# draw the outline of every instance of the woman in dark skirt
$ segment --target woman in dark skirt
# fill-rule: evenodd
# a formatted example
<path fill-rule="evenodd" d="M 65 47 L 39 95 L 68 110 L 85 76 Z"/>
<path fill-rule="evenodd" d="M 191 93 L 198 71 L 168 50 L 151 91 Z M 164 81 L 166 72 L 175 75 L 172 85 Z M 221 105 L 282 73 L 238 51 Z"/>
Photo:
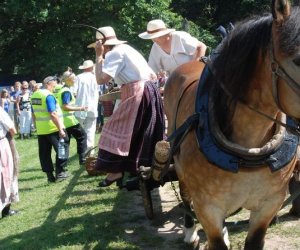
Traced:
<path fill-rule="evenodd" d="M 122 179 L 124 171 L 135 174 L 139 166 L 143 165 L 147 166 L 151 165 L 153 155 L 156 142 L 162 140 L 164 136 L 164 118 L 162 100 L 159 91 L 154 83 L 156 76 L 141 54 L 123 41 L 118 40 L 112 27 L 103 27 L 98 29 L 105 35 L 105 41 L 98 31 L 96 34 L 98 41 L 90 45 L 90 47 L 95 47 L 96 53 L 96 76 L 98 84 L 103 84 L 108 82 L 112 77 L 121 89 L 121 102 L 118 108 L 104 125 L 99 142 L 99 147 L 98 158 L 96 164 L 98 170 L 107 172 L 107 176 L 103 181 L 99 183 L 99 187 L 105 187 L 110 185 L 115 182 L 119 183 Z"/>

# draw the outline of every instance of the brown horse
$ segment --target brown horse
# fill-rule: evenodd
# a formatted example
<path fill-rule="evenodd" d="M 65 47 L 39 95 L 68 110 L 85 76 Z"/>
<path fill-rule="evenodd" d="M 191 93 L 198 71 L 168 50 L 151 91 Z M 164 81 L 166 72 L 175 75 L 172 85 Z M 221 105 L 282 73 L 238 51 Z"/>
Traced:
<path fill-rule="evenodd" d="M 239 170 L 233 172 L 222 169 L 214 161 L 209 161 L 197 141 L 195 129 L 190 130 L 183 139 L 174 155 L 174 160 L 177 174 L 179 178 L 182 198 L 186 203 L 191 203 L 197 217 L 207 235 L 207 243 L 206 248 L 219 250 L 228 249 L 229 242 L 224 242 L 224 234 L 223 223 L 226 217 L 241 207 L 251 211 L 248 233 L 245 244 L 245 249 L 263 249 L 266 231 L 272 219 L 277 213 L 283 203 L 287 191 L 287 187 L 297 160 L 295 154 L 280 169 L 271 171 L 267 163 L 256 163 L 257 166 L 246 167 L 247 160 L 271 154 L 277 148 L 281 145 L 287 134 L 286 129 L 286 114 L 296 120 L 300 119 L 300 12 L 298 7 L 291 8 L 289 2 L 284 0 L 272 0 L 272 14 L 254 18 L 244 21 L 237 25 L 218 47 L 212 59 L 208 65 L 211 73 L 204 85 L 203 89 L 209 91 L 209 123 L 215 140 L 219 142 L 225 150 L 237 155 L 242 159 L 247 159 L 238 162 Z M 196 95 L 199 77 L 203 71 L 205 64 L 201 62 L 191 62 L 177 68 L 169 78 L 164 91 L 165 109 L 169 124 L 168 129 L 169 135 L 184 123 L 186 119 L 195 113 Z M 197 233 L 193 232 L 186 241 L 192 241 L 196 239 Z M 191 220 L 188 227 L 193 227 Z"/>

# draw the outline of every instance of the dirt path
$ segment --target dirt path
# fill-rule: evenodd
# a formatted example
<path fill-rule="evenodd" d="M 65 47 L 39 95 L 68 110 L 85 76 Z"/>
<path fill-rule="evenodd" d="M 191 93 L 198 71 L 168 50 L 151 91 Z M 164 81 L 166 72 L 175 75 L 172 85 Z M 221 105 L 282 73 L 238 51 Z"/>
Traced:
<path fill-rule="evenodd" d="M 136 215 L 129 220 L 125 220 L 125 232 L 127 233 L 129 241 L 133 242 L 139 246 L 142 250 L 167 249 L 177 250 L 188 249 L 199 249 L 199 246 L 188 246 L 183 243 L 183 215 L 176 198 L 175 193 L 171 187 L 170 183 L 166 183 L 164 186 L 152 191 L 152 197 L 154 209 L 154 219 L 149 221 L 146 217 L 145 212 L 143 207 L 141 195 L 139 191 L 130 192 L 130 197 L 134 211 L 131 209 L 127 210 L 128 215 L 133 213 Z M 280 211 L 279 216 L 279 223 L 269 228 L 266 239 L 265 250 L 296 250 L 300 249 L 300 219 L 286 215 L 291 206 L 287 206 L 284 210 Z M 245 239 L 246 235 L 247 225 L 229 228 L 229 233 L 232 249 L 235 250 L 243 249 Z M 243 209 L 240 213 L 225 221 L 229 222 L 245 220 L 249 218 L 249 212 Z M 206 239 L 203 231 L 199 224 L 200 250 L 204 246 Z"/>

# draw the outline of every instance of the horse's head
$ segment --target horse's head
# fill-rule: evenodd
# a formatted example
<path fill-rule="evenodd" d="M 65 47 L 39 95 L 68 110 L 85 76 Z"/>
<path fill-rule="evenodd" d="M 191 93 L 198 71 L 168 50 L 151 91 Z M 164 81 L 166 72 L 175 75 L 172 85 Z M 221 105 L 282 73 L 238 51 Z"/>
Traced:
<path fill-rule="evenodd" d="M 270 51 L 271 69 L 273 73 L 272 77 L 273 85 L 273 95 L 279 108 L 289 115 L 297 119 L 300 119 L 300 14 L 299 7 L 296 7 L 291 11 L 289 2 L 285 0 L 273 0 L 272 13 L 273 17 L 272 32 L 272 36 L 270 44 Z"/>

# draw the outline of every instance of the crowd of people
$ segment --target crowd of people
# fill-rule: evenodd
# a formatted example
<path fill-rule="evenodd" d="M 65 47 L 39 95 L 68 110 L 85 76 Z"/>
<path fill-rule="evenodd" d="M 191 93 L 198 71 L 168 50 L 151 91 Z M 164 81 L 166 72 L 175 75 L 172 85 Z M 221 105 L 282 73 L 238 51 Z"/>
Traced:
<path fill-rule="evenodd" d="M 180 65 L 192 60 L 198 60 L 205 55 L 206 49 L 205 44 L 186 32 L 169 29 L 162 20 L 151 20 L 147 26 L 147 31 L 138 35 L 143 39 L 148 39 L 154 41 L 152 47 L 148 61 L 135 49 L 125 41 L 118 39 L 113 28 L 109 26 L 99 28 L 96 34 L 96 41 L 87 47 L 95 49 L 96 61 L 86 60 L 77 68 L 83 72 L 76 76 L 70 68 L 59 77 L 53 76 L 47 76 L 44 80 L 41 88 L 33 81 L 21 83 L 17 81 L 11 91 L 3 90 L 1 94 L 0 123 L 0 143 L 5 145 L 6 154 L 9 160 L 4 159 L 1 151 L 0 172 L 3 180 L 7 180 L 7 185 L 12 187 L 16 179 L 11 173 L 8 177 L 8 171 L 13 171 L 16 166 L 13 155 L 16 151 L 9 147 L 6 135 L 10 134 L 19 133 L 21 139 L 26 138 L 35 130 L 38 138 L 38 150 L 41 167 L 50 184 L 67 178 L 68 151 L 71 137 L 76 138 L 79 164 L 84 164 L 86 151 L 95 147 L 95 133 L 101 131 L 98 147 L 96 169 L 107 173 L 106 179 L 99 182 L 99 187 L 107 187 L 114 183 L 121 185 L 124 171 L 135 175 L 140 165 L 151 165 L 155 144 L 165 137 L 165 121 L 162 97 L 164 83 L 170 74 Z M 104 124 L 103 115 L 103 107 L 98 97 L 106 92 L 112 81 L 116 84 L 121 94 L 121 100 L 108 120 Z M 9 208 L 12 201 L 17 200 L 17 185 L 9 191 L 14 193 L 16 198 L 8 201 L 4 193 L 8 190 L 2 184 L 0 193 L 2 214 L 7 214 L 7 210 L 14 214 Z M 59 147 L 62 140 L 66 154 L 63 158 L 59 153 Z M 54 165 L 51 156 L 52 147 L 56 154 Z"/>
<path fill-rule="evenodd" d="M 13 86 L 11 86 L 9 90 L 4 87 L 1 91 L 0 106 L 7 112 L 14 123 L 15 128 L 21 139 L 29 138 L 35 130 L 34 125 L 32 121 L 30 99 L 31 95 L 37 90 L 39 89 L 39 84 L 34 80 L 28 81 L 30 82 L 25 81 L 19 82 L 21 81 L 16 81 Z"/>

